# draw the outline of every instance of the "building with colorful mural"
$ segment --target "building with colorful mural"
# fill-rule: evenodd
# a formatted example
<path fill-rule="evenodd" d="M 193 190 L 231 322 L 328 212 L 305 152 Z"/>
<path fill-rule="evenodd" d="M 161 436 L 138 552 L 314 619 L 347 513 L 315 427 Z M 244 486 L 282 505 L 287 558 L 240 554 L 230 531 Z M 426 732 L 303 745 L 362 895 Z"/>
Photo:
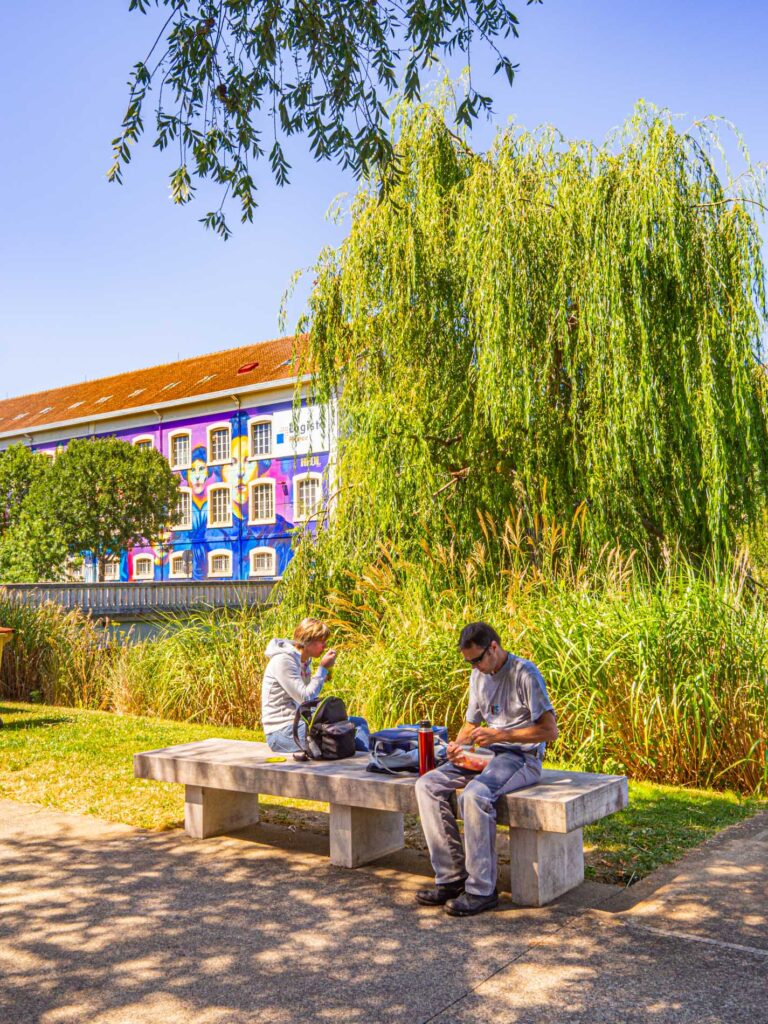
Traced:
<path fill-rule="evenodd" d="M 182 517 L 155 547 L 143 546 L 121 553 L 106 565 L 105 578 L 122 581 L 139 580 L 273 579 L 281 576 L 290 558 L 296 528 L 313 529 L 327 495 L 331 440 L 319 407 L 304 402 L 296 415 L 293 404 L 297 379 L 292 368 L 295 339 L 288 337 L 0 401 L 0 451 L 19 441 L 53 458 L 72 438 L 114 436 L 132 444 L 159 449 L 180 479 Z M 83 577 L 91 580 L 96 569 L 86 560 Z"/>

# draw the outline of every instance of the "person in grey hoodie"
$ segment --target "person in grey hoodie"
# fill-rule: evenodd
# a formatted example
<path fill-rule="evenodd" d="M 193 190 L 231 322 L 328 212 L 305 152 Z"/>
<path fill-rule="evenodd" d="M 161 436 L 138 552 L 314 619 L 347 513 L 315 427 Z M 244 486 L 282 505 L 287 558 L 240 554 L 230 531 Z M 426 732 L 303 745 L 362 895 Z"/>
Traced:
<path fill-rule="evenodd" d="M 295 629 L 293 639 L 271 639 L 265 653 L 269 659 L 262 685 L 262 723 L 268 744 L 275 753 L 294 752 L 300 750 L 293 739 L 293 724 L 296 710 L 300 703 L 318 697 L 338 654 L 332 649 L 325 652 L 330 630 L 320 619 L 304 618 Z M 356 725 L 356 749 L 368 750 L 368 729 L 365 720 L 350 716 L 350 720 Z M 316 671 L 312 673 L 313 658 L 321 658 Z"/>

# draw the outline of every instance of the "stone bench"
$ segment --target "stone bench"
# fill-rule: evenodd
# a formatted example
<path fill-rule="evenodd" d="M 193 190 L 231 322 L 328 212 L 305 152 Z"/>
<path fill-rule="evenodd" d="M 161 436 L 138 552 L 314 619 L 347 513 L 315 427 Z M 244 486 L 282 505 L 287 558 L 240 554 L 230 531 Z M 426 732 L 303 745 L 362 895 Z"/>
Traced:
<path fill-rule="evenodd" d="M 137 777 L 185 784 L 185 830 L 193 837 L 202 838 L 244 828 L 259 821 L 258 794 L 329 803 L 330 807 L 330 854 L 333 865 L 352 868 L 397 851 L 404 846 L 403 814 L 418 813 L 414 788 L 416 777 L 388 776 L 366 772 L 367 753 L 340 761 L 295 762 L 289 754 L 284 762 L 268 763 L 267 759 L 275 756 L 265 743 L 217 739 L 210 739 L 134 755 L 134 772 Z M 498 824 L 509 825 L 510 891 L 515 904 L 540 907 L 579 884 L 584 878 L 582 828 L 628 805 L 627 779 L 621 776 L 545 770 L 540 783 L 499 799 Z"/>

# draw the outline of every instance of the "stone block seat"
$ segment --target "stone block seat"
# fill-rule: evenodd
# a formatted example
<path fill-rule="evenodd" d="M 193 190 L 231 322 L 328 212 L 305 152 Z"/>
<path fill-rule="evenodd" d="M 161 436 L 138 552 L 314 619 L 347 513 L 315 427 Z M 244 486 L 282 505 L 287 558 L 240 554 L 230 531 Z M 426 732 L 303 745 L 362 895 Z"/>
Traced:
<path fill-rule="evenodd" d="M 267 759 L 275 756 L 265 743 L 218 739 L 211 739 L 134 754 L 135 776 L 185 785 L 185 829 L 190 836 L 201 838 L 245 828 L 259 820 L 258 794 L 325 802 L 330 805 L 330 856 L 333 864 L 351 869 L 399 850 L 404 846 L 403 814 L 417 812 L 414 787 L 416 776 L 388 776 L 366 772 L 367 753 L 339 761 L 295 762 L 289 754 L 284 762 L 270 763 Z M 510 892 L 515 903 L 527 906 L 542 906 L 579 884 L 584 878 L 582 828 L 628 805 L 627 779 L 621 776 L 545 770 L 540 783 L 499 799 L 498 824 L 509 826 Z"/>

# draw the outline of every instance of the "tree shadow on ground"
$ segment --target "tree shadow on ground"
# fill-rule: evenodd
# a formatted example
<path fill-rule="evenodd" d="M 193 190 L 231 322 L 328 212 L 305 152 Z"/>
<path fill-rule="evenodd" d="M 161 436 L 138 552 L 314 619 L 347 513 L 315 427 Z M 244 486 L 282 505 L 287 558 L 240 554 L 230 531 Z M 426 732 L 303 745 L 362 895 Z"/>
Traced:
<path fill-rule="evenodd" d="M 471 1022 L 617 1021 L 661 1022 L 697 1019 L 678 1012 L 686 993 L 660 994 L 661 981 L 670 988 L 677 947 L 664 951 L 665 938 L 636 936 L 614 918 L 597 924 L 579 907 L 519 908 L 504 900 L 502 911 L 463 921 L 414 905 L 413 894 L 425 881 L 402 860 L 419 856 L 411 850 L 352 872 L 331 866 L 325 836 L 261 824 L 237 835 L 196 842 L 178 832 L 152 833 L 35 809 L 4 824 L 0 855 L 0 888 L 5 908 L 0 919 L 0 1018 L 5 1024 L 155 1022 L 317 1024 L 411 1024 Z M 682 964 L 700 988 L 691 1005 L 706 1022 L 749 1020 L 730 1005 L 728 1016 L 700 1015 L 705 1002 L 721 991 L 727 973 L 730 987 L 746 993 L 749 983 L 740 962 L 706 946 Z M 663 978 L 656 977 L 658 956 L 664 961 Z M 610 1016 L 614 1001 L 623 1011 Z"/>
<path fill-rule="evenodd" d="M 273 1024 L 335 1019 L 361 1024 L 426 1020 L 464 994 L 471 982 L 503 967 L 545 929 L 558 929 L 566 915 L 555 910 L 529 911 L 507 905 L 507 912 L 452 925 L 444 914 L 416 907 L 412 895 L 425 878 L 390 869 L 347 871 L 329 865 L 326 837 L 267 826 L 249 830 L 250 841 L 228 836 L 197 844 L 178 833 L 143 833 L 105 826 L 105 835 L 87 841 L 66 831 L 42 836 L 8 835 L 1 847 L 0 880 L 6 898 L 0 933 L 5 980 L 0 997 L 0 1019 L 9 1024 L 38 1021 L 181 1020 L 204 1022 L 268 1020 Z"/>
<path fill-rule="evenodd" d="M 3 727 L 6 732 L 56 726 L 66 724 L 70 724 L 76 719 L 61 716 L 63 717 L 43 717 L 19 720 L 3 720 Z M 0 719 L 4 713 L 8 714 L 17 709 L 4 708 L 0 705 Z"/>

